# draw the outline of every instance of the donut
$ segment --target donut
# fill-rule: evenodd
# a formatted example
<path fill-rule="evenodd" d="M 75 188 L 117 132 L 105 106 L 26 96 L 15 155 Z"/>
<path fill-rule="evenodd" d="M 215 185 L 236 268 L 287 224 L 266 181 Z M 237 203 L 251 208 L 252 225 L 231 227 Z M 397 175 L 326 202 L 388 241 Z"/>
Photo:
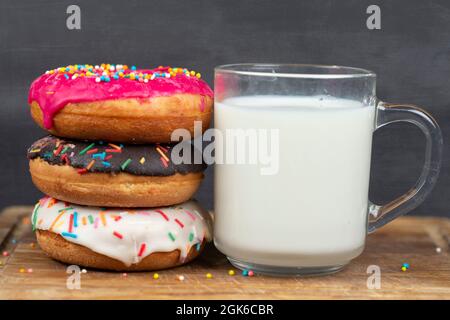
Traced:
<path fill-rule="evenodd" d="M 57 136 L 76 139 L 104 140 L 128 143 L 143 143 L 170 142 L 172 132 L 176 129 L 187 129 L 193 138 L 208 128 L 212 111 L 213 93 L 210 87 L 200 78 L 200 74 L 183 68 L 160 67 L 153 69 L 138 69 L 124 65 L 101 64 L 101 66 L 83 65 L 71 65 L 49 70 L 35 80 L 31 85 L 28 98 L 31 110 L 31 116 L 40 127 Z M 201 130 L 194 130 L 194 121 L 201 121 Z"/>
<path fill-rule="evenodd" d="M 145 271 L 169 268 L 181 265 L 190 261 L 199 255 L 207 241 L 211 241 L 211 221 L 209 213 L 201 208 L 195 201 L 190 201 L 177 206 L 148 209 L 142 209 L 132 210 L 81 206 L 60 201 L 51 197 L 43 197 L 35 206 L 31 220 L 39 245 L 44 252 L 54 259 L 69 264 L 74 264 L 85 267 L 108 270 L 123 271 Z"/>
<path fill-rule="evenodd" d="M 174 145 L 168 144 L 137 145 L 131 144 L 126 145 L 103 142 L 68 140 L 49 135 L 34 142 L 28 150 L 29 166 L 32 180 L 36 187 L 45 194 L 61 200 L 86 205 L 106 207 L 149 207 L 166 206 L 184 202 L 191 198 L 198 188 L 203 178 L 203 172 L 207 166 L 203 162 L 195 163 L 196 157 L 201 159 L 199 152 L 190 143 L 191 151 L 190 160 L 185 163 L 175 164 L 171 159 L 171 150 L 175 151 Z"/>

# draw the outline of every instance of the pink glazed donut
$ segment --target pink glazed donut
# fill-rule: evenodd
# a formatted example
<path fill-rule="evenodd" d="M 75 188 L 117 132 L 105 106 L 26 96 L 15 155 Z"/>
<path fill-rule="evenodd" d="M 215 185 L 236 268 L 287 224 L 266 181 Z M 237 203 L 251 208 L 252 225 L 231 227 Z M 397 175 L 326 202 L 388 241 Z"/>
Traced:
<path fill-rule="evenodd" d="M 31 107 L 31 115 L 38 125 L 56 136 L 78 139 L 103 140 L 130 143 L 141 143 L 170 142 L 172 132 L 179 128 L 187 129 L 194 138 L 194 121 L 202 121 L 202 134 L 209 126 L 213 103 L 213 93 L 210 87 L 200 78 L 200 74 L 183 68 L 160 67 L 153 69 L 138 69 L 124 65 L 103 64 L 99 66 L 87 65 L 71 65 L 50 70 L 35 80 L 30 87 L 28 101 Z"/>

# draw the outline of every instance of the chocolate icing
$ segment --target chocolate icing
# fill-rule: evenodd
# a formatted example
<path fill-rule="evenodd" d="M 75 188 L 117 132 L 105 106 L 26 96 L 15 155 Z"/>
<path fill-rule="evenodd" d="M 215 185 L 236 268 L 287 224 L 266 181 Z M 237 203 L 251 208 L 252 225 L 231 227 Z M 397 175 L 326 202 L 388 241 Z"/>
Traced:
<path fill-rule="evenodd" d="M 116 145 L 105 142 L 66 140 L 49 135 L 33 143 L 29 149 L 27 154 L 29 159 L 41 159 L 52 165 L 69 165 L 79 170 L 79 173 L 93 172 L 110 173 L 126 172 L 134 175 L 153 176 L 169 176 L 177 173 L 184 174 L 202 172 L 207 168 L 206 164 L 194 164 L 194 154 L 199 151 L 192 146 L 191 159 L 191 164 L 174 164 L 170 159 L 171 148 L 175 145 L 167 144 L 129 145 Z M 162 152 L 170 161 L 163 160 Z"/>

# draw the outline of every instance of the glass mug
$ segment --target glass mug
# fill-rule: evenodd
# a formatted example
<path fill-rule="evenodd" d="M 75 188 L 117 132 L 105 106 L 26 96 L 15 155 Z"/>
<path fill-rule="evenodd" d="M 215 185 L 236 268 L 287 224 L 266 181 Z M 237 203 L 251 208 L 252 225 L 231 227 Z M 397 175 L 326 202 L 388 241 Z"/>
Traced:
<path fill-rule="evenodd" d="M 215 69 L 215 127 L 223 138 L 215 140 L 216 155 L 223 158 L 215 164 L 215 204 L 214 243 L 235 267 L 273 275 L 293 274 L 300 275 L 326 274 L 338 271 L 363 252 L 366 235 L 419 205 L 431 191 L 438 177 L 442 150 L 442 135 L 436 122 L 427 112 L 411 105 L 388 104 L 376 99 L 376 74 L 364 69 L 337 66 L 303 65 L 237 64 L 220 66 Z M 372 137 L 374 131 L 383 126 L 398 121 L 413 123 L 419 127 L 426 137 L 425 160 L 422 172 L 415 186 L 402 196 L 384 205 L 374 204 L 368 200 Z M 239 151 L 239 143 L 246 145 Z"/>

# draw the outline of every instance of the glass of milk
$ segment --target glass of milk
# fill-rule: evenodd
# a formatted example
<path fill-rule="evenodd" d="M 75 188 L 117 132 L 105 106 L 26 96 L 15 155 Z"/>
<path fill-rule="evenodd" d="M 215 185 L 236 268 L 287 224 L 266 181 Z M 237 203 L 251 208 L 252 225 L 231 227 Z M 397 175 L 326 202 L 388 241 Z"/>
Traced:
<path fill-rule="evenodd" d="M 220 66 L 215 69 L 215 150 L 216 154 L 215 177 L 215 245 L 239 269 L 250 269 L 255 272 L 278 275 L 307 275 L 332 273 L 341 269 L 364 250 L 366 235 L 419 205 L 430 192 L 437 180 L 442 150 L 442 137 L 439 127 L 430 114 L 412 105 L 389 104 L 376 99 L 376 75 L 370 71 L 352 67 L 308 65 L 236 64 Z M 399 121 L 416 124 L 426 136 L 425 161 L 422 173 L 416 184 L 406 194 L 387 204 L 374 204 L 368 199 L 372 138 L 373 132 L 384 125 Z"/>

